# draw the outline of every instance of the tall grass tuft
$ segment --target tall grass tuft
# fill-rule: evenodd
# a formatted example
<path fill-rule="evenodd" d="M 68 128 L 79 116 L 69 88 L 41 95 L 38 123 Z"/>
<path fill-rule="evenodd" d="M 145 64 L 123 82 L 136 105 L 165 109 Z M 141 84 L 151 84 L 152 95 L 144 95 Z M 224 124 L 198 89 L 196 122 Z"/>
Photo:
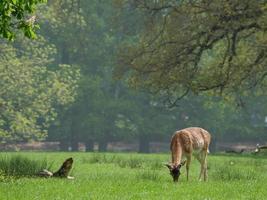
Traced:
<path fill-rule="evenodd" d="M 224 181 L 244 180 L 255 180 L 258 178 L 258 174 L 256 173 L 255 169 L 246 167 L 240 168 L 242 167 L 234 166 L 217 166 L 214 171 L 211 172 L 212 179 Z"/>
<path fill-rule="evenodd" d="M 144 161 L 142 159 L 138 158 L 131 157 L 127 159 L 122 159 L 118 160 L 117 165 L 123 168 L 125 167 L 134 168 L 141 168 L 143 164 Z"/>
<path fill-rule="evenodd" d="M 20 155 L 14 155 L 10 156 L 1 156 L 0 159 L 0 171 L 2 175 L 7 176 L 17 177 L 30 176 L 34 176 L 40 171 L 43 169 L 51 170 L 50 169 L 52 165 L 53 164 L 49 164 L 46 159 L 40 160 L 32 160 L 26 157 L 24 157 Z"/>
<path fill-rule="evenodd" d="M 156 181 L 160 179 L 160 176 L 158 171 L 154 170 L 143 170 L 143 171 L 138 173 L 136 176 L 137 179 L 141 179 L 146 180 Z"/>
<path fill-rule="evenodd" d="M 96 153 L 91 156 L 91 157 L 83 159 L 83 163 L 88 163 L 95 164 L 93 163 L 103 164 L 103 163 L 107 164 L 111 164 L 111 163 L 119 166 L 123 168 L 127 167 L 132 168 L 141 168 L 141 167 L 145 160 L 141 158 L 131 157 L 127 158 L 117 155 L 109 155 L 98 153 Z"/>
<path fill-rule="evenodd" d="M 118 158 L 117 156 L 113 155 L 107 155 L 100 153 L 96 153 L 92 154 L 89 158 L 83 158 L 82 162 L 84 163 L 88 163 L 92 164 L 97 163 L 101 164 L 104 163 L 116 163 L 116 161 Z"/>
<path fill-rule="evenodd" d="M 164 165 L 162 161 L 157 159 L 152 159 L 154 160 L 150 160 L 148 163 L 148 164 L 152 170 L 157 170 L 162 169 Z"/>

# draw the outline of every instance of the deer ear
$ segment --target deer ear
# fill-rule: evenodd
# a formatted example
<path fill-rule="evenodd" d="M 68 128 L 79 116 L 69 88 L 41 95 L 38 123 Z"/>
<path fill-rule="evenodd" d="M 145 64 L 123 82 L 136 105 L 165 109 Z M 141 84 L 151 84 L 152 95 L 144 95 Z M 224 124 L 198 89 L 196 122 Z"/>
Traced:
<path fill-rule="evenodd" d="M 165 166 L 166 166 L 170 169 L 172 169 L 172 165 L 168 164 L 165 164 Z"/>

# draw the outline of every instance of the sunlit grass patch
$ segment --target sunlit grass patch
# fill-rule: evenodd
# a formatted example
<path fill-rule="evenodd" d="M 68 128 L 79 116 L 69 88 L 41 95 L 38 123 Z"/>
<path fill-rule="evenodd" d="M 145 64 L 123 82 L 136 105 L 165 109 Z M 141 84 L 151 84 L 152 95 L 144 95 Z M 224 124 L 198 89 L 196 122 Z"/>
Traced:
<path fill-rule="evenodd" d="M 209 177 L 207 182 L 198 181 L 200 165 L 196 159 L 193 159 L 190 168 L 189 181 L 186 180 L 186 172 L 185 167 L 182 168 L 181 175 L 178 183 L 174 184 L 168 170 L 164 165 L 170 158 L 170 154 L 153 154 L 119 153 L 76 153 L 72 152 L 58 153 L 22 153 L 15 153 L 31 159 L 38 160 L 46 159 L 55 161 L 52 171 L 57 170 L 60 165 L 67 157 L 73 157 L 75 169 L 75 179 L 73 180 L 51 178 L 51 179 L 25 177 L 8 181 L 0 181 L 0 192 L 1 200 L 18 199 L 22 200 L 35 199 L 45 200 L 48 199 L 108 199 L 112 200 L 119 199 L 153 199 L 157 200 L 166 199 L 179 199 L 183 200 L 194 199 L 214 199 L 218 200 L 233 199 L 266 199 L 267 159 L 263 157 L 241 155 L 235 156 L 221 155 L 219 156 L 209 155 L 208 159 L 208 163 L 210 167 L 208 171 Z M 11 157 L 15 154 L 9 153 L 5 153 L 1 155 L 8 155 Z"/>

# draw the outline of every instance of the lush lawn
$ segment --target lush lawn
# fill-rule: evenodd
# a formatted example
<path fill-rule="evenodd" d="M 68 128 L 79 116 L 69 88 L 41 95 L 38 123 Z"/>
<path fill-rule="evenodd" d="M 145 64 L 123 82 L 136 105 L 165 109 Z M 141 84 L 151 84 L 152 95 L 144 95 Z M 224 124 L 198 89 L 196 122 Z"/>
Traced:
<path fill-rule="evenodd" d="M 173 183 L 167 169 L 163 164 L 170 159 L 168 154 L 152 154 L 148 155 L 136 154 L 115 154 L 109 153 L 105 154 L 95 153 L 8 153 L 8 155 L 19 154 L 34 160 L 45 159 L 53 161 L 52 168 L 54 172 L 67 157 L 74 157 L 74 168 L 72 174 L 76 179 L 70 180 L 54 178 L 36 178 L 0 179 L 0 199 L 19 200 L 29 200 L 36 199 L 53 200 L 60 199 L 64 200 L 71 199 L 104 199 L 108 200 L 113 199 L 170 199 L 192 199 L 196 200 L 213 199 L 220 199 L 224 200 L 233 199 L 249 199 L 254 200 L 267 199 L 267 158 L 255 156 L 241 156 L 209 155 L 209 178 L 208 182 L 198 182 L 197 179 L 199 172 L 199 165 L 197 161 L 193 160 L 190 172 L 190 179 L 187 183 L 185 179 L 185 172 L 184 168 L 178 185 Z M 0 155 L 5 156 L 5 152 Z"/>

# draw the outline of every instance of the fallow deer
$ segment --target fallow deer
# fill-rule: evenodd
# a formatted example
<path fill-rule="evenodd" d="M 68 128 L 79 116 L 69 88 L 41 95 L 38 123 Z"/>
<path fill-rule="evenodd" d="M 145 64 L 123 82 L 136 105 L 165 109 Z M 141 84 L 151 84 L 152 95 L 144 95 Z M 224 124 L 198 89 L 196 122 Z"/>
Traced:
<path fill-rule="evenodd" d="M 69 159 L 66 159 L 58 171 L 54 172 L 54 173 L 47 170 L 48 169 L 44 169 L 36 174 L 38 175 L 37 176 L 49 178 L 47 177 L 57 177 L 70 179 L 74 179 L 75 178 L 67 175 L 70 173 L 72 167 L 73 161 L 73 159 L 71 158 L 67 158 Z"/>
<path fill-rule="evenodd" d="M 211 138 L 210 134 L 205 130 L 201 128 L 197 127 L 190 127 L 175 132 L 173 136 L 172 136 L 170 148 L 172 156 L 172 164 L 165 164 L 169 169 L 174 182 L 178 181 L 180 174 L 180 169 L 185 163 L 186 165 L 187 181 L 189 176 L 189 168 L 191 160 L 193 154 L 201 164 L 201 168 L 199 178 L 200 181 L 203 174 L 205 182 L 207 179 L 207 158 L 208 150 Z M 182 157 L 186 157 L 186 160 L 182 161 Z"/>

